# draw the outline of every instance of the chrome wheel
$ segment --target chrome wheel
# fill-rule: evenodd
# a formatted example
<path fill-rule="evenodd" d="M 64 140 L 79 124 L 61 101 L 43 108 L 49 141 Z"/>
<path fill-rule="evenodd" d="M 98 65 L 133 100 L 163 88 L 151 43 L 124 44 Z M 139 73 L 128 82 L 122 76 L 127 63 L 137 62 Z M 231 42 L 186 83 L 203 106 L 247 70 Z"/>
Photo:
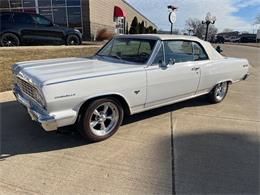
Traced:
<path fill-rule="evenodd" d="M 89 124 L 91 132 L 97 136 L 104 136 L 108 134 L 112 131 L 113 131 L 116 126 L 117 126 L 119 119 L 119 111 L 117 107 L 114 103 L 110 102 L 106 102 L 96 107 L 96 108 L 93 112 L 90 117 Z"/>
<path fill-rule="evenodd" d="M 221 83 L 216 86 L 214 94 L 216 99 L 219 101 L 223 100 L 225 98 L 228 88 L 228 83 L 226 82 L 222 83 Z"/>

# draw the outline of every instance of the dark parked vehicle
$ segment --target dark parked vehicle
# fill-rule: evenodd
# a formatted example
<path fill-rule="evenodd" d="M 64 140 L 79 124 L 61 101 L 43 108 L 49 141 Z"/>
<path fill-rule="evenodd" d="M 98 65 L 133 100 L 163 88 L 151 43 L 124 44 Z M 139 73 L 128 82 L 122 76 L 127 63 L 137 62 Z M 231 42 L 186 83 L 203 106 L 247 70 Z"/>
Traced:
<path fill-rule="evenodd" d="M 209 41 L 212 43 L 220 43 L 224 44 L 225 40 L 223 36 L 215 35 L 217 36 L 211 37 L 213 38 Z"/>
<path fill-rule="evenodd" d="M 76 45 L 80 45 L 82 40 L 82 36 L 79 30 L 70 28 L 64 27 L 54 24 L 49 20 L 43 16 L 36 14 L 23 13 L 13 12 L 0 12 L 0 46 L 15 46 L 31 44 L 57 44 Z"/>
<path fill-rule="evenodd" d="M 256 41 L 257 35 L 255 34 L 242 34 L 240 37 L 240 41 L 238 42 L 243 43 L 256 43 Z"/>

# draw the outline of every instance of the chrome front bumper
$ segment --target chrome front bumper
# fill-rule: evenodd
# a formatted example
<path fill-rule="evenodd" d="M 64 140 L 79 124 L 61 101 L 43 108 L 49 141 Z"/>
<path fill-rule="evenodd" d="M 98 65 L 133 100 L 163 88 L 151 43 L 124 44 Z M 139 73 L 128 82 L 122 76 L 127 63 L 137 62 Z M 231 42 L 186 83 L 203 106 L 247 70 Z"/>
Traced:
<path fill-rule="evenodd" d="M 42 126 L 44 130 L 49 131 L 53 131 L 58 129 L 58 126 L 56 121 L 54 117 L 49 115 L 46 111 L 24 94 L 16 84 L 14 88 L 13 87 L 13 92 L 18 102 L 19 102 L 24 106 L 26 107 L 30 116 L 33 121 L 38 121 Z"/>

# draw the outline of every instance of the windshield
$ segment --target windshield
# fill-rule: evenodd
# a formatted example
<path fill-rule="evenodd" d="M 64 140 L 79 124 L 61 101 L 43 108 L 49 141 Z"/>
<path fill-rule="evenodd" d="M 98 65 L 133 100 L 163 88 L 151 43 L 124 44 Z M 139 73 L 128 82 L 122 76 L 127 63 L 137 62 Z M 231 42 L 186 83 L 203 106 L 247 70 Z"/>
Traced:
<path fill-rule="evenodd" d="M 137 39 L 131 38 L 115 38 L 112 40 L 99 51 L 97 55 L 100 56 L 104 56 L 118 59 L 135 63 L 139 63 L 143 64 L 147 62 L 149 59 L 156 43 L 156 40 Z"/>

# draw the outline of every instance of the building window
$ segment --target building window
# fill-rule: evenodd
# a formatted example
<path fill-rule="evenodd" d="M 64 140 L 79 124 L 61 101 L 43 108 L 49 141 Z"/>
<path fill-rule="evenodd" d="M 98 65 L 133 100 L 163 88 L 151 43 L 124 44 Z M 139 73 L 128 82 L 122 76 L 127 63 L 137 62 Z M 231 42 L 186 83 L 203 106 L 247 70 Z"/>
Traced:
<path fill-rule="evenodd" d="M 9 8 L 10 7 L 9 2 L 8 0 L 1 0 L 0 2 L 1 8 Z"/>
<path fill-rule="evenodd" d="M 10 0 L 10 4 L 11 8 L 18 8 L 22 7 L 22 3 L 21 0 Z"/>
<path fill-rule="evenodd" d="M 67 0 L 67 6 L 80 6 L 80 0 Z"/>
<path fill-rule="evenodd" d="M 66 0 L 52 0 L 52 5 L 55 6 L 66 6 L 65 1 Z"/>
<path fill-rule="evenodd" d="M 76 28 L 82 27 L 81 26 L 81 11 L 80 7 L 69 7 L 67 8 L 68 18 L 68 23 L 69 27 Z"/>
<path fill-rule="evenodd" d="M 66 8 L 64 7 L 62 8 L 55 8 L 53 9 L 53 13 L 54 23 L 59 25 L 66 26 L 67 26 L 67 21 L 66 12 Z"/>
<path fill-rule="evenodd" d="M 23 7 L 35 7 L 35 0 L 23 0 Z"/>
<path fill-rule="evenodd" d="M 118 17 L 115 19 L 116 23 L 116 33 L 119 34 L 125 34 L 125 18 L 123 17 Z"/>
<path fill-rule="evenodd" d="M 83 0 L 0 0 L 0 10 L 3 11 L 22 12 L 33 13 L 37 13 L 43 16 L 44 16 L 56 24 L 73 28 L 78 28 L 81 32 L 83 28 L 82 24 L 81 1 L 85 1 Z"/>
<path fill-rule="evenodd" d="M 51 7 L 52 3 L 51 4 L 51 0 L 38 0 L 38 6 L 41 7 Z"/>

